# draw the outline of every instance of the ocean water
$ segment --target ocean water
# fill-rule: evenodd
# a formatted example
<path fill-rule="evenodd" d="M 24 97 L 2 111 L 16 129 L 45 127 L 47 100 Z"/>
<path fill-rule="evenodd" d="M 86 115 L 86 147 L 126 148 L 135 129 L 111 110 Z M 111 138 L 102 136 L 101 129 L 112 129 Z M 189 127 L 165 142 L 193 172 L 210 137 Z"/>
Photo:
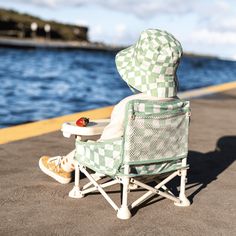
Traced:
<path fill-rule="evenodd" d="M 115 53 L 105 52 L 98 52 L 74 50 L 69 51 L 63 50 L 45 50 L 41 49 L 35 50 L 8 49 L 2 48 L 0 51 L 0 127 L 6 127 L 72 113 L 115 104 L 123 98 L 132 94 L 125 83 L 121 80 L 114 63 Z M 236 80 L 236 62 L 216 59 L 198 58 L 185 57 L 181 63 L 178 72 L 180 87 L 180 91 L 183 91 Z"/>

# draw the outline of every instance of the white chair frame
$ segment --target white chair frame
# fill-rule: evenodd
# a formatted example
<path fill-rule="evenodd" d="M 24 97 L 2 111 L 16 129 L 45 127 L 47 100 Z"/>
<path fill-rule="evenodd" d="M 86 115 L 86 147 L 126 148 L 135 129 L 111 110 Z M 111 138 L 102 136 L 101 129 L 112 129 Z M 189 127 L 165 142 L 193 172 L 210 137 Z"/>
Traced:
<path fill-rule="evenodd" d="M 91 174 L 87 171 L 85 166 L 81 165 L 76 165 L 75 172 L 75 183 L 73 189 L 69 193 L 69 197 L 74 198 L 83 198 L 87 194 L 93 192 L 99 191 L 108 202 L 114 209 L 117 213 L 117 217 L 120 219 L 128 219 L 132 217 L 130 210 L 136 207 L 148 199 L 155 194 L 159 195 L 165 198 L 172 200 L 176 206 L 185 207 L 190 205 L 190 202 L 187 198 L 185 194 L 185 187 L 187 179 L 186 176 L 187 175 L 186 158 L 182 160 L 182 168 L 171 173 L 169 176 L 162 180 L 154 180 L 157 184 L 156 186 L 152 187 L 145 183 L 139 181 L 132 177 L 126 176 L 122 176 L 116 177 L 108 182 L 100 184 L 99 185 L 98 181 L 107 176 L 96 174 Z M 123 184 L 122 198 L 122 202 L 120 207 L 114 202 L 104 190 L 104 188 L 111 186 L 117 184 Z M 132 186 L 130 185 L 135 185 L 142 188 L 148 191 L 132 203 L 128 205 L 128 194 Z M 180 187 L 179 196 L 177 197 L 164 185 L 177 176 L 180 176 Z M 80 171 L 87 177 L 90 182 L 86 184 L 81 188 L 80 185 Z M 124 174 L 129 174 L 130 165 L 124 165 Z"/>

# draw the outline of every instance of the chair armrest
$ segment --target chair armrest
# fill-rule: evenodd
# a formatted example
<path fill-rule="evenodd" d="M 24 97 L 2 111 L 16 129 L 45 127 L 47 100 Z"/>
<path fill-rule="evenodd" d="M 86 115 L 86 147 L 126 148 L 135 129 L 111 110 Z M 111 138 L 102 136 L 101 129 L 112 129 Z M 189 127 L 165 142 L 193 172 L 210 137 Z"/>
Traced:
<path fill-rule="evenodd" d="M 101 119 L 99 120 L 91 120 L 87 126 L 85 127 L 80 127 L 76 125 L 76 122 L 67 122 L 62 124 L 62 126 L 61 131 L 63 132 L 63 136 L 67 138 L 68 138 L 72 135 L 83 136 L 92 136 L 101 135 L 104 129 L 109 123 L 110 120 L 108 119 Z"/>

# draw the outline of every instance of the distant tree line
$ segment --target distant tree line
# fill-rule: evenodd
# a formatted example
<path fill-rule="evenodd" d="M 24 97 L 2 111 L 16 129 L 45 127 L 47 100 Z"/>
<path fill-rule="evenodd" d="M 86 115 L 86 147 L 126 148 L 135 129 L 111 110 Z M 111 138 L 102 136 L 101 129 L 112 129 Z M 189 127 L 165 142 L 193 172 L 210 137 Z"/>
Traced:
<path fill-rule="evenodd" d="M 37 24 L 37 28 L 34 33 L 34 37 L 46 38 L 47 34 L 45 30 L 45 25 L 50 26 L 50 38 L 55 40 L 58 39 L 68 41 L 88 41 L 88 37 L 87 35 L 88 31 L 88 27 L 74 25 L 68 24 L 64 24 L 53 21 L 45 21 L 37 17 L 32 16 L 27 14 L 22 14 L 15 11 L 11 10 L 0 9 L 0 37 L 8 37 L 25 38 L 29 38 L 33 36 L 31 26 L 33 22 Z"/>

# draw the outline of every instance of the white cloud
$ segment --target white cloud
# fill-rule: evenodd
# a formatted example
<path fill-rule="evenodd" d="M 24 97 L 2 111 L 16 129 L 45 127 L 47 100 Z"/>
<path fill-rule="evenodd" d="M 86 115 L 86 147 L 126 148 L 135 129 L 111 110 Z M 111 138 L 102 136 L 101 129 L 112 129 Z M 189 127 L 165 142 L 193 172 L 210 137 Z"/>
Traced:
<path fill-rule="evenodd" d="M 231 7 L 228 1 L 222 0 L 218 0 L 217 2 L 216 0 L 215 7 L 216 9 L 213 10 L 220 10 L 222 13 L 222 11 L 227 12 L 229 11 Z"/>
<path fill-rule="evenodd" d="M 96 25 L 95 25 L 92 27 L 90 27 L 89 34 L 89 38 L 93 39 L 91 40 L 94 41 L 104 41 L 104 36 L 105 34 L 106 36 L 105 31 L 102 25 L 98 24 Z"/>
<path fill-rule="evenodd" d="M 231 59 L 235 61 L 236 61 L 236 54 L 234 55 L 233 55 Z"/>
<path fill-rule="evenodd" d="M 81 19 L 77 19 L 75 23 L 76 24 L 80 26 L 88 26 L 89 24 L 90 23 L 86 20 Z"/>
<path fill-rule="evenodd" d="M 192 32 L 190 38 L 189 36 L 189 40 L 191 43 L 195 43 L 208 44 L 210 45 L 215 44 L 219 44 L 236 45 L 236 32 L 225 32 L 223 35 L 221 32 L 209 30 L 210 29 L 199 29 L 201 30 L 196 30 Z"/>
<path fill-rule="evenodd" d="M 100 25 L 95 25 L 93 28 L 93 34 L 100 35 L 103 33 L 103 27 Z"/>
<path fill-rule="evenodd" d="M 234 16 L 227 16 L 227 15 L 224 17 L 220 17 L 213 19 L 210 20 L 208 24 L 207 23 L 208 28 L 213 29 L 222 33 L 232 31 L 232 32 L 236 32 L 236 17 Z"/>
<path fill-rule="evenodd" d="M 99 24 L 90 27 L 90 30 L 89 34 L 92 40 L 95 41 L 102 41 L 107 43 L 118 44 L 122 44 L 122 42 L 126 42 L 129 38 L 130 33 L 129 35 L 128 29 L 126 25 L 122 23 L 115 24 L 112 30 L 108 30 L 106 27 Z"/>
<path fill-rule="evenodd" d="M 127 27 L 125 24 L 121 23 L 120 23 L 116 25 L 115 28 L 115 32 L 116 36 L 118 39 L 122 39 L 124 37 L 126 33 Z"/>
<path fill-rule="evenodd" d="M 52 8 L 50 7 L 55 7 L 57 4 L 58 0 L 29 0 L 28 3 L 34 5 L 42 6 Z M 25 3 L 25 1 L 23 0 L 12 0 L 15 2 L 20 2 Z"/>
<path fill-rule="evenodd" d="M 178 14 L 180 15 L 186 13 L 195 13 L 201 17 L 210 17 L 224 14 L 230 11 L 233 4 L 230 4 L 229 0 L 207 0 L 209 1 L 201 0 L 164 0 L 147 0 L 143 1 L 139 0 L 28 0 L 27 4 L 39 5 L 47 7 L 58 7 L 72 6 L 93 5 L 97 5 L 114 10 L 128 13 L 133 14 L 139 17 L 144 18 L 150 18 L 162 14 Z M 20 2 L 25 3 L 25 0 L 12 0 L 12 2 Z"/>
<path fill-rule="evenodd" d="M 59 7 L 70 6 L 93 5 L 99 5 L 113 10 L 125 12 L 130 13 L 142 18 L 147 18 L 157 15 L 155 14 L 175 13 L 180 14 L 188 12 L 193 11 L 196 5 L 196 4 L 200 2 L 196 0 L 186 1 L 183 4 L 183 0 L 148 0 L 144 1 L 134 0 L 31 0 L 27 1 L 28 4 L 39 5 L 47 7 Z M 11 1 L 25 3 L 25 0 L 13 0 Z"/>

